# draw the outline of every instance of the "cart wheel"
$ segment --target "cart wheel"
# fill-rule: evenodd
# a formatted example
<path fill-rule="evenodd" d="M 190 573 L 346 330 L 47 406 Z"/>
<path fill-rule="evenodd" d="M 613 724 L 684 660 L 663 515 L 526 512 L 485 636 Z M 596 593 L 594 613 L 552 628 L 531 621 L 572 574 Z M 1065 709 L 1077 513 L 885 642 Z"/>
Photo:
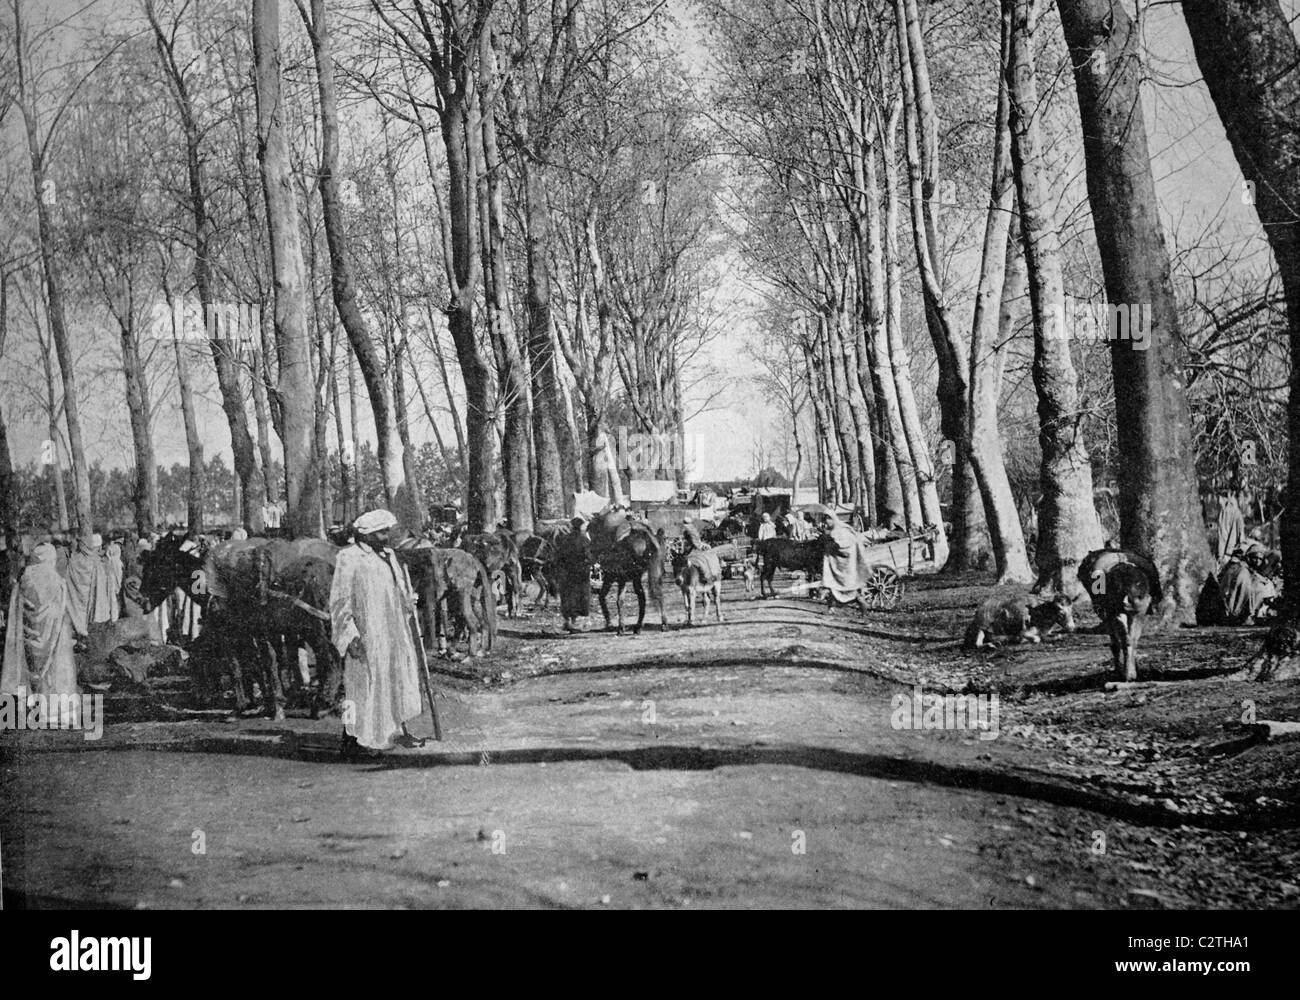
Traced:
<path fill-rule="evenodd" d="M 893 609 L 901 599 L 905 588 L 903 579 L 892 569 L 887 567 L 877 567 L 868 578 L 862 592 L 872 608 Z"/>

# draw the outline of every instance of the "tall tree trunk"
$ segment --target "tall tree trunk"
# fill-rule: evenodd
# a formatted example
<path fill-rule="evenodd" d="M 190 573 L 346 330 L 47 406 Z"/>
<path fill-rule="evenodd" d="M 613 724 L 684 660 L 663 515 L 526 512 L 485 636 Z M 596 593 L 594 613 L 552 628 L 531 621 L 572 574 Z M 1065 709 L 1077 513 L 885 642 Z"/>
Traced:
<path fill-rule="evenodd" d="M 977 296 L 974 311 L 970 359 L 970 406 L 971 462 L 976 475 L 995 559 L 999 583 L 1030 583 L 1035 579 L 1027 558 L 1024 538 L 1005 467 L 997 417 L 999 357 L 996 347 L 999 325 L 999 310 L 1006 270 L 1008 234 L 1015 190 L 1011 173 L 1009 99 L 1005 79 L 999 85 L 991 189 Z M 1004 67 L 1010 53 L 1010 11 L 1003 10 L 1002 59 Z"/>
<path fill-rule="evenodd" d="M 843 469 L 844 501 L 856 504 L 861 499 L 863 478 L 859 452 L 855 418 L 846 375 L 838 328 L 838 312 L 832 309 L 818 314 L 819 340 L 829 381 L 830 398 L 833 405 L 834 422 L 844 461 Z"/>
<path fill-rule="evenodd" d="M 455 346 L 466 393 L 465 435 L 468 455 L 466 516 L 471 531 L 491 530 L 499 520 L 496 493 L 499 458 L 497 435 L 498 419 L 493 370 L 478 341 L 474 318 L 475 293 L 482 276 L 476 186 L 481 163 L 481 136 L 474 135 L 480 128 L 473 69 L 466 62 L 467 54 L 478 46 L 473 40 L 456 37 L 457 52 L 453 58 L 448 45 L 443 50 L 448 57 L 437 81 L 442 100 L 438 113 L 444 142 L 449 193 L 447 201 L 450 235 L 449 274 L 452 296 L 447 309 L 449 331 Z"/>
<path fill-rule="evenodd" d="M 584 220 L 583 234 L 595 301 L 598 346 L 584 390 L 588 439 L 588 474 L 593 489 L 599 489 L 598 484 L 608 479 L 610 498 L 621 506 L 625 500 L 607 423 L 609 367 L 609 355 L 613 341 L 613 317 L 607 275 L 598 239 L 594 212 L 589 212 Z M 579 323 L 586 323 L 585 313 L 580 307 L 577 314 Z"/>
<path fill-rule="evenodd" d="M 145 8 L 159 51 L 162 68 L 171 81 L 171 90 L 180 118 L 184 137 L 189 207 L 194 226 L 194 279 L 199 298 L 201 322 L 206 323 L 216 310 L 211 261 L 212 226 L 202 169 L 201 130 L 182 68 L 173 57 L 174 37 L 169 35 L 158 22 L 152 1 Z M 209 343 L 221 396 L 221 402 L 230 430 L 233 462 L 239 485 L 240 509 L 237 513 L 242 524 L 252 524 L 252 507 L 256 495 L 260 493 L 255 484 L 258 462 L 249 428 L 238 376 L 234 341 L 223 341 L 218 337 L 209 337 Z"/>
<path fill-rule="evenodd" d="M 46 294 L 47 315 L 54 348 L 58 358 L 63 388 L 63 406 L 73 478 L 76 525 L 80 539 L 89 545 L 93 531 L 93 518 L 89 477 L 82 435 L 75 368 L 64 309 L 62 276 L 55 245 L 54 225 L 48 202 L 45 151 L 37 132 L 36 97 L 28 93 L 28 85 L 20 4 L 14 3 L 14 37 L 20 110 L 24 120 L 38 223 L 38 241 Z M 51 408 L 51 421 L 53 425 L 55 411 Z M 52 439 L 57 440 L 57 433 L 52 431 Z"/>
<path fill-rule="evenodd" d="M 810 395 L 813 403 L 818 439 L 821 445 L 818 464 L 823 502 L 839 503 L 842 467 L 840 446 L 833 425 L 833 414 L 831 409 L 826 381 L 826 373 L 819 342 L 806 336 L 799 338 L 811 380 Z"/>
<path fill-rule="evenodd" d="M 1075 569 L 1087 553 L 1102 546 L 1101 529 L 1094 506 L 1091 467 L 1082 434 L 1076 375 L 1070 354 L 1069 331 L 1057 306 L 1064 301 L 1058 234 L 1050 206 L 1049 183 L 1040 146 L 1036 115 L 1041 114 L 1033 57 L 1033 0 L 1003 0 L 1011 16 L 1011 53 L 1005 69 L 1010 99 L 1011 148 L 1034 321 L 1035 343 L 1033 377 L 1038 399 L 1041 503 L 1039 511 L 1036 589 L 1071 594 L 1080 592 Z"/>
<path fill-rule="evenodd" d="M 481 147 L 484 170 L 480 177 L 480 217 L 485 301 L 485 318 L 496 356 L 500 397 L 505 413 L 502 453 L 505 476 L 507 513 L 512 530 L 530 530 L 534 527 L 533 494 L 529 458 L 533 435 L 528 371 L 509 309 L 509 276 L 505 248 L 505 212 L 502 191 L 502 164 L 498 148 L 494 111 L 489 106 L 481 112 Z M 480 96 L 496 86 L 496 57 L 490 31 L 483 32 L 480 54 L 482 69 Z"/>
<path fill-rule="evenodd" d="M 352 507 L 349 520 L 353 520 L 363 512 L 364 496 L 364 478 L 360 452 L 358 407 L 359 397 L 357 386 L 357 366 L 355 362 L 355 355 L 349 343 L 348 381 L 349 397 L 349 430 L 354 460 L 352 484 L 353 490 L 351 498 Z"/>
<path fill-rule="evenodd" d="M 996 401 L 1000 401 L 1003 375 L 1010 345 L 1016 336 L 1023 312 L 1023 301 L 1027 297 L 1028 281 L 1020 234 L 1019 216 L 1013 199 L 1007 237 L 1006 258 L 1000 301 L 993 381 L 993 394 Z"/>
<path fill-rule="evenodd" d="M 8 557 L 2 571 L 4 575 L 0 582 L 0 599 L 6 600 L 11 592 L 11 587 L 22 567 L 17 524 L 19 501 L 3 408 L 0 408 L 0 532 L 5 540 Z M 8 292 L 9 274 L 0 272 L 0 357 L 3 357 L 8 331 Z"/>
<path fill-rule="evenodd" d="M 858 356 L 866 352 L 861 343 L 855 343 L 855 326 L 851 313 L 846 311 L 839 314 L 840 329 L 838 337 L 848 388 L 857 448 L 860 476 L 855 502 L 862 510 L 867 524 L 874 524 L 877 512 L 875 475 L 876 469 L 875 443 L 872 431 L 872 407 L 860 377 L 866 361 Z M 865 387 L 871 388 L 869 370 Z"/>
<path fill-rule="evenodd" d="M 158 512 L 157 467 L 149 420 L 151 410 L 147 384 L 139 351 L 139 344 L 131 291 L 128 287 L 116 299 L 112 308 L 119 327 L 122 362 L 135 465 L 134 503 L 136 528 L 142 536 L 154 530 Z"/>
<path fill-rule="evenodd" d="M 431 351 L 438 368 L 440 380 L 447 403 L 446 409 L 452 422 L 456 445 L 456 462 L 453 466 L 450 455 L 444 451 L 444 461 L 450 474 L 459 482 L 463 479 L 463 471 L 466 466 L 466 449 L 463 425 L 459 412 L 454 404 L 453 387 L 441 344 L 439 339 L 431 303 L 426 296 L 426 313 L 429 323 Z M 438 430 L 430 402 L 426 398 L 425 407 L 438 435 L 441 449 L 441 436 Z M 417 385 L 423 395 L 426 391 L 417 373 Z"/>
<path fill-rule="evenodd" d="M 319 457 L 315 449 L 316 397 L 311 361 L 312 343 L 307 324 L 303 260 L 296 195 L 283 122 L 278 0 L 254 0 L 252 21 L 258 120 L 258 151 L 265 195 L 275 293 L 275 324 L 279 365 L 278 390 L 282 413 L 288 531 L 292 537 L 322 536 L 323 530 L 320 507 Z"/>
<path fill-rule="evenodd" d="M 883 138 L 882 151 L 885 168 L 885 230 L 886 306 L 885 325 L 891 371 L 897 397 L 906 453 L 895 451 L 910 528 L 915 529 L 922 525 L 937 530 L 934 544 L 935 561 L 938 568 L 946 565 L 950 551 L 942 514 L 933 464 L 915 400 L 908 353 L 902 325 L 902 271 L 897 232 L 899 216 L 897 166 L 895 143 L 897 116 L 893 116 Z M 915 501 L 912 497 L 911 482 L 915 483 Z"/>
<path fill-rule="evenodd" d="M 863 299 L 865 310 L 864 326 L 868 339 L 872 383 L 878 411 L 881 439 L 888 447 L 881 450 L 881 468 L 878 474 L 883 491 L 877 504 L 886 521 L 901 518 L 905 528 L 921 526 L 922 517 L 916 473 L 903 424 L 895 372 L 891 359 L 888 315 L 893 310 L 886 300 L 885 250 L 881 237 L 879 178 L 877 151 L 874 145 L 868 152 L 864 163 L 865 201 L 865 252 L 860 254 L 866 269 Z M 877 133 L 883 137 L 883 153 L 892 160 L 900 106 L 895 103 L 887 124 L 878 123 Z M 891 193 L 891 213 L 889 227 L 891 277 L 897 278 L 896 202 Z M 910 374 L 904 362 L 901 375 L 910 382 Z"/>
<path fill-rule="evenodd" d="M 0 570 L 4 575 L 0 582 L 0 598 L 7 599 L 11 591 L 11 586 L 21 568 L 21 556 L 19 538 L 17 532 L 17 517 L 18 507 L 17 482 L 14 472 L 8 436 L 8 431 L 2 408 L 0 408 L 0 531 L 6 543 L 6 563 Z M 4 324 L 4 309 L 0 305 L 0 329 Z M 4 341 L 3 333 L 0 333 L 0 346 Z M 6 280 L 0 276 L 0 282 Z"/>
<path fill-rule="evenodd" d="M 1288 411 L 1289 476 L 1285 508 L 1281 520 L 1285 594 L 1292 613 L 1300 613 L 1300 131 L 1296 124 L 1300 109 L 1300 50 L 1293 29 L 1277 0 L 1201 0 L 1183 6 L 1196 57 L 1244 177 L 1252 187 L 1256 209 L 1272 247 L 1284 291 L 1290 340 L 1291 369 Z M 1152 333 L 1170 336 L 1157 319 Z M 1087 13 L 1095 4 L 1072 4 Z M 1083 77 L 1076 65 L 1076 80 Z"/>
<path fill-rule="evenodd" d="M 259 305 L 259 339 L 252 347 L 252 393 L 257 442 L 267 503 L 274 505 L 280 500 L 280 489 L 279 478 L 276 474 L 271 443 L 271 426 L 273 422 L 268 399 L 268 387 L 272 382 L 267 366 L 268 349 L 273 339 L 271 334 L 274 321 L 274 308 L 268 308 L 269 303 L 264 302 Z"/>
<path fill-rule="evenodd" d="M 523 102 L 512 101 L 517 141 L 523 151 L 518 161 L 524 202 L 524 232 L 527 278 L 526 305 L 528 320 L 527 351 L 532 374 L 533 416 L 533 445 L 537 463 L 536 502 L 539 517 L 558 518 L 566 512 L 566 498 L 577 463 L 577 445 L 570 425 L 565 417 L 552 327 L 550 257 L 551 220 L 545 164 L 547 151 L 531 130 L 531 117 L 540 114 L 541 97 L 536 76 L 531 67 L 523 68 Z M 527 19 L 526 4 L 520 2 L 520 16 Z"/>
<path fill-rule="evenodd" d="M 344 425 L 338 379 L 335 373 L 330 374 L 330 391 L 336 438 L 336 446 L 339 457 L 339 494 L 341 498 L 337 503 L 341 508 L 341 516 L 335 519 L 330 511 L 331 524 L 335 523 L 346 524 L 354 518 L 353 504 L 354 494 L 353 482 L 355 454 L 354 446 L 350 446 L 350 442 Z M 348 362 L 350 367 L 350 350 L 345 344 L 345 351 L 349 351 Z"/>
<path fill-rule="evenodd" d="M 54 509 L 58 519 L 59 531 L 67 531 L 70 525 L 59 449 L 60 435 L 57 419 L 58 403 L 51 348 L 37 327 L 37 335 L 40 345 L 46 389 L 47 429 L 49 436 L 46 447 L 43 451 L 43 459 L 49 459 L 46 463 L 47 473 L 50 479 Z"/>
<path fill-rule="evenodd" d="M 321 148 L 318 178 L 326 240 L 330 258 L 333 301 L 365 382 L 375 422 L 378 454 L 386 501 L 402 526 L 418 533 L 423 527 L 425 513 L 408 482 L 403 445 L 398 430 L 390 386 L 357 299 L 336 173 L 338 164 L 338 113 L 331 38 L 325 0 L 311 0 L 311 15 L 308 28 L 315 59 L 321 119 Z"/>
<path fill-rule="evenodd" d="M 390 365 L 393 381 L 394 414 L 402 450 L 405 488 L 409 491 L 411 506 L 422 512 L 428 511 L 419 481 L 416 449 L 412 444 L 405 385 L 405 366 L 402 359 L 409 349 L 409 339 L 402 323 L 401 341 L 395 345 Z M 422 514 L 418 520 L 418 530 L 422 530 L 426 517 Z M 399 302 L 399 315 L 402 307 Z"/>
<path fill-rule="evenodd" d="M 895 0 L 895 17 L 903 99 L 912 228 L 928 328 L 935 349 L 938 371 L 938 395 L 942 434 L 954 444 L 951 509 L 952 538 L 943 540 L 948 557 L 944 565 L 957 572 L 974 567 L 980 548 L 981 520 L 969 457 L 968 348 L 955 331 L 944 300 L 938 257 L 938 240 L 934 200 L 938 181 L 938 126 L 916 0 Z"/>

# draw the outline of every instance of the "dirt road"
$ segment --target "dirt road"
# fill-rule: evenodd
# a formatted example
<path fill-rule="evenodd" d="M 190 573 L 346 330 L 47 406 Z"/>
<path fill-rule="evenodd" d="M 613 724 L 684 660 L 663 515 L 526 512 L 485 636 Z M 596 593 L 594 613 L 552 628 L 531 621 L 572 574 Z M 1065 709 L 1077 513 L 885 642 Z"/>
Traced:
<path fill-rule="evenodd" d="M 267 906 L 460 907 L 1147 907 L 1300 905 L 1294 757 L 1274 747 L 1248 748 L 1223 761 L 1203 754 L 1209 718 L 1234 712 L 1239 693 L 1213 681 L 1188 681 L 1183 694 L 1105 696 L 1099 689 L 1105 642 L 1079 634 L 1040 649 L 968 658 L 954 643 L 972 594 L 932 580 L 914 589 L 900 610 L 871 617 L 792 600 L 756 602 L 728 593 L 725 623 L 685 629 L 679 601 L 670 601 L 670 632 L 562 636 L 548 613 L 504 625 L 502 650 L 480 666 L 461 662 L 443 679 L 445 742 L 348 765 L 330 751 L 339 723 L 171 717 L 159 695 L 149 721 L 110 722 L 100 742 L 65 733 L 4 734 L 0 758 L 5 906 L 238 907 Z M 1000 697 L 985 730 L 920 728 L 919 694 L 964 692 Z M 1244 812 L 1232 799 L 1248 771 L 1265 801 Z M 1220 636 L 1221 660 L 1250 638 Z"/>

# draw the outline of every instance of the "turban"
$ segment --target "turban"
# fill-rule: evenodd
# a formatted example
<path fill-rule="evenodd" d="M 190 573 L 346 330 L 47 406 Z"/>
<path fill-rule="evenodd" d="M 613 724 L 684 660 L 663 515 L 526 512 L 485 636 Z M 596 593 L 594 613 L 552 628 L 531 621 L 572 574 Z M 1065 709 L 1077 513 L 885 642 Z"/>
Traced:
<path fill-rule="evenodd" d="M 393 527 L 397 522 L 396 517 L 386 509 L 375 509 L 359 516 L 354 523 L 354 531 L 363 534 L 372 534 L 387 528 Z"/>
<path fill-rule="evenodd" d="M 29 564 L 33 565 L 42 564 L 55 564 L 57 556 L 53 543 L 43 542 L 34 547 L 29 558 Z"/>
<path fill-rule="evenodd" d="M 103 543 L 103 536 L 98 533 L 92 534 L 91 543 L 92 548 L 98 549 L 102 547 Z"/>

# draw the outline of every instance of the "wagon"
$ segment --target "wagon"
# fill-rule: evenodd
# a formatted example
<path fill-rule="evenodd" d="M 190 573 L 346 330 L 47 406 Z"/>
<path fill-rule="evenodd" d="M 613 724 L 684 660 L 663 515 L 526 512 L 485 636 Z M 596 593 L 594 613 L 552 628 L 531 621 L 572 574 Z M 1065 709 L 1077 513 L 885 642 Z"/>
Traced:
<path fill-rule="evenodd" d="M 867 540 L 865 554 L 870 568 L 860 592 L 872 608 L 889 610 L 897 606 L 905 591 L 905 577 L 915 573 L 935 570 L 933 543 L 937 533 L 934 527 L 908 533 L 891 532 L 880 529 L 854 533 Z M 797 592 L 821 589 L 819 583 L 811 581 L 796 588 Z M 836 603 L 833 596 L 828 590 L 824 597 L 828 604 Z"/>
<path fill-rule="evenodd" d="M 912 575 L 928 566 L 930 570 L 934 570 L 934 540 L 937 533 L 934 527 L 903 534 L 891 533 L 878 540 L 879 530 L 857 533 L 871 541 L 866 553 L 872 567 L 861 592 L 872 608 L 891 609 L 897 606 L 905 591 L 904 577 Z M 828 602 L 833 599 L 827 594 Z"/>

